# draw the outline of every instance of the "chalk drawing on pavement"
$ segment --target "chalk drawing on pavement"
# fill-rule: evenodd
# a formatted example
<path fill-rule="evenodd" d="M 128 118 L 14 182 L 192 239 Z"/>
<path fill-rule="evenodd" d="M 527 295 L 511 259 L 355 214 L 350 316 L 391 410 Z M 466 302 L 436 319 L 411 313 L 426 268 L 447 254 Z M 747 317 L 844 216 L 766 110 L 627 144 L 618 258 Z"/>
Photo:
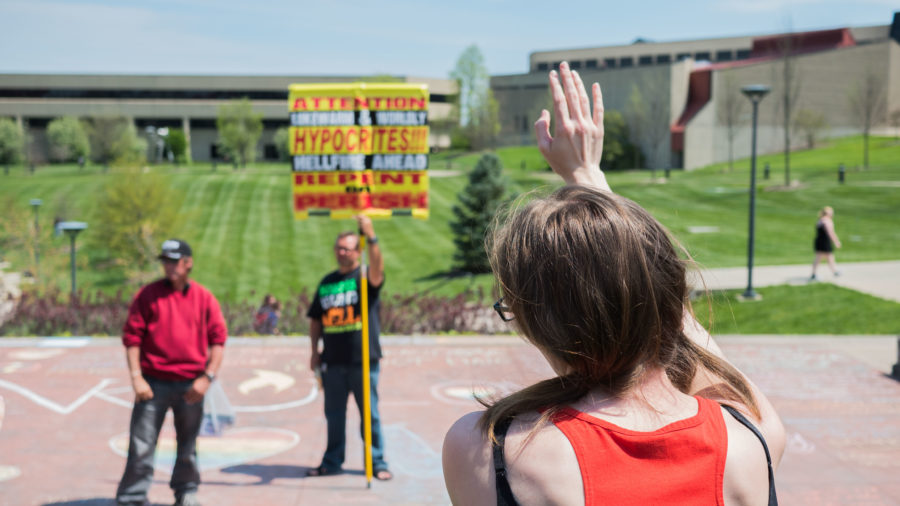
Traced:
<path fill-rule="evenodd" d="M 489 399 L 506 394 L 518 388 L 517 385 L 510 382 L 485 382 L 465 381 L 455 380 L 455 381 L 436 383 L 431 388 L 431 395 L 439 401 L 450 404 L 463 405 L 477 405 L 476 397 L 481 398 Z"/>
<path fill-rule="evenodd" d="M 299 443 L 300 437 L 297 433 L 284 429 L 268 427 L 243 427 L 226 430 L 222 436 L 212 437 L 199 436 L 197 440 L 198 467 L 202 470 L 215 469 L 257 461 L 289 450 Z M 176 443 L 174 430 L 168 416 L 160 435 L 155 455 L 154 468 L 170 475 L 174 465 L 176 453 Z M 110 438 L 109 445 L 112 451 L 123 458 L 127 458 L 129 439 L 128 431 Z"/>

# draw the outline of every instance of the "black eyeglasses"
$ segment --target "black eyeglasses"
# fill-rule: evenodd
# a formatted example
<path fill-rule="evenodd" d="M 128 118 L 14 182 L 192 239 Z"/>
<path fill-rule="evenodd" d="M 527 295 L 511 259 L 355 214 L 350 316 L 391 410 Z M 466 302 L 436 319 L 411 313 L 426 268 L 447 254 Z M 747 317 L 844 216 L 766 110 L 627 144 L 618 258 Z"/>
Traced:
<path fill-rule="evenodd" d="M 503 322 L 508 322 L 514 320 L 515 316 L 511 312 L 510 308 L 503 304 L 503 296 L 493 304 L 494 311 L 495 310 Z"/>

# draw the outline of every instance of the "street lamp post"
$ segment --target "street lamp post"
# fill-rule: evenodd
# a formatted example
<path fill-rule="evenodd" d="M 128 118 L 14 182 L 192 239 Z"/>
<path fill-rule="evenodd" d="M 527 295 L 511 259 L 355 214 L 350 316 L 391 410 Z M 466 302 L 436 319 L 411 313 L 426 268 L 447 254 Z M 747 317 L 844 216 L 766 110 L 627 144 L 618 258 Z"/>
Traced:
<path fill-rule="evenodd" d="M 65 232 L 70 238 L 70 252 L 71 274 L 71 294 L 74 298 L 76 291 L 76 273 L 75 250 L 75 246 L 76 236 L 88 226 L 86 222 L 66 221 L 58 224 L 59 229 Z"/>
<path fill-rule="evenodd" d="M 34 212 L 34 217 L 35 239 L 34 249 L 36 277 L 39 272 L 39 249 L 40 239 L 39 216 L 39 208 L 42 204 L 42 199 L 35 198 L 30 200 L 30 204 L 33 208 Z"/>
<path fill-rule="evenodd" d="M 751 157 L 751 178 L 749 208 L 748 260 L 748 281 L 746 290 L 742 295 L 743 300 L 757 300 L 761 297 L 753 290 L 752 277 L 754 254 L 755 225 L 756 168 L 756 158 L 758 107 L 759 103 L 770 90 L 771 88 L 765 85 L 749 85 L 742 88 L 742 93 L 749 98 L 753 105 L 752 124 Z"/>

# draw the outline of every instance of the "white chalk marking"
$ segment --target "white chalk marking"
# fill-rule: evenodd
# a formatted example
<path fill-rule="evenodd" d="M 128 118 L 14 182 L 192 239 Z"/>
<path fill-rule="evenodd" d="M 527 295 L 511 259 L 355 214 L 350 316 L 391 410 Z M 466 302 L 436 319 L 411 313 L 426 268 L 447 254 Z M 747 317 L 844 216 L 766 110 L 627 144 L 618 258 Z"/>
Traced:
<path fill-rule="evenodd" d="M 294 385 L 295 381 L 292 376 L 276 371 L 256 369 L 254 371 L 255 377 L 241 382 L 238 389 L 242 394 L 247 395 L 253 390 L 270 386 L 275 387 L 276 394 Z"/>
<path fill-rule="evenodd" d="M 301 399 L 284 403 L 278 404 L 255 406 L 231 406 L 235 412 L 266 412 L 277 411 L 302 406 L 311 403 L 317 397 L 319 390 L 317 385 L 314 382 L 312 388 L 308 395 Z"/>
<path fill-rule="evenodd" d="M 17 393 L 37 404 L 51 410 L 61 414 L 68 414 L 72 412 L 111 383 L 116 380 L 107 378 L 102 380 L 94 387 L 73 402 L 67 406 L 63 406 L 40 395 L 28 389 L 11 382 L 0 379 L 0 386 Z"/>

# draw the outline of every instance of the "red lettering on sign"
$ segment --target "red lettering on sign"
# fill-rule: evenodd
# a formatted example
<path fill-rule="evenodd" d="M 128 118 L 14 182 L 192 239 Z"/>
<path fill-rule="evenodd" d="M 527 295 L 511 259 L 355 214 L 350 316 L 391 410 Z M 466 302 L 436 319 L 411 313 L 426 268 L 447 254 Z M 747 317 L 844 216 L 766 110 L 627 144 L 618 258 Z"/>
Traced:
<path fill-rule="evenodd" d="M 294 130 L 294 134 L 293 153 L 301 153 L 306 151 L 306 136 L 305 131 L 297 129 Z M 298 149 L 298 145 L 302 146 Z"/>
<path fill-rule="evenodd" d="M 335 130 L 333 137 L 333 146 L 335 152 L 339 152 L 342 150 L 344 143 L 344 133 L 343 129 L 339 128 Z"/>
<path fill-rule="evenodd" d="M 346 145 L 348 153 L 353 153 L 357 152 L 359 134 L 357 129 L 354 127 L 348 130 L 346 134 Z"/>
<path fill-rule="evenodd" d="M 320 145 L 319 143 L 320 148 L 324 149 L 332 138 L 332 133 L 330 129 L 326 128 L 321 131 L 321 140 Z"/>
<path fill-rule="evenodd" d="M 406 152 L 409 145 L 408 134 L 409 136 L 409 130 L 405 129 L 403 129 L 401 133 L 401 140 L 400 149 L 402 152 Z"/>
<path fill-rule="evenodd" d="M 372 140 L 371 137 L 371 129 L 367 128 L 362 128 L 359 133 L 360 137 L 360 150 L 364 152 L 369 152 L 371 149 Z"/>
<path fill-rule="evenodd" d="M 395 145 L 397 138 L 398 128 L 390 128 L 388 132 L 388 136 L 387 151 L 389 152 L 393 152 L 397 150 Z"/>
<path fill-rule="evenodd" d="M 402 184 L 404 179 L 404 173 L 400 172 L 393 173 L 393 174 L 385 172 L 379 172 L 379 178 L 378 185 L 391 184 Z"/>

